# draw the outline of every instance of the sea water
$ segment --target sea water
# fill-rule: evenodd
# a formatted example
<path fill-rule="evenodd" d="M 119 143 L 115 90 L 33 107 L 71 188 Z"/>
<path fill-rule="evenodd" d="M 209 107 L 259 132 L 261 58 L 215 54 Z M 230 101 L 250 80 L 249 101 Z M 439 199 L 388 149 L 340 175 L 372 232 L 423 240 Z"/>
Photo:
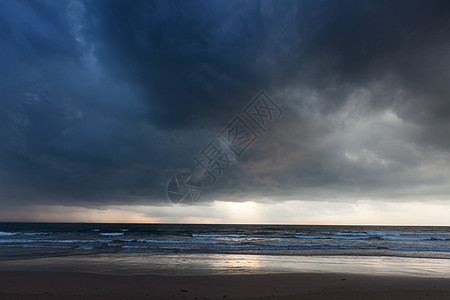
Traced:
<path fill-rule="evenodd" d="M 144 273 L 196 273 L 311 272 L 347 272 L 407 275 L 450 276 L 450 227 L 406 226 L 349 226 L 285 225 L 218 225 L 196 224 L 116 224 L 32 223 L 0 223 L 0 269 L 17 269 L 21 266 L 35 269 L 72 270 L 95 272 Z"/>

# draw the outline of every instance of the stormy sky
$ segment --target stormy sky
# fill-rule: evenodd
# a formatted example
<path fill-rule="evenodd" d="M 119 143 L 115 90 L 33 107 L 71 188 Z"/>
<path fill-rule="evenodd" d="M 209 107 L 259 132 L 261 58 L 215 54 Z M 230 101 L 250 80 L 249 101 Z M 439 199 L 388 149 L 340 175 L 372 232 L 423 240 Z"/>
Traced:
<path fill-rule="evenodd" d="M 0 221 L 110 221 L 223 222 L 366 223 L 449 224 L 450 202 L 450 1 L 331 1 L 235 1 L 231 0 L 149 1 L 17 1 L 0 0 Z M 190 173 L 202 182 L 201 196 L 194 206 L 173 206 L 167 194 L 168 183 L 174 175 Z M 208 144 L 227 157 L 225 170 L 203 168 L 195 159 L 204 158 Z M 221 134 L 249 128 L 250 135 L 235 138 L 244 151 L 234 151 Z M 247 106 L 260 114 L 245 114 Z M 243 127 L 236 128 L 236 117 Z M 264 118 L 264 126 L 257 125 Z"/>

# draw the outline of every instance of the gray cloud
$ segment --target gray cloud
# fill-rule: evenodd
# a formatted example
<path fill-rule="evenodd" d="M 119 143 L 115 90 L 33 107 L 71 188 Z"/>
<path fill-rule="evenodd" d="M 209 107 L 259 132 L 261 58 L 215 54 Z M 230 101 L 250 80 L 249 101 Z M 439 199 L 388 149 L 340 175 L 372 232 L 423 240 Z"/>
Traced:
<path fill-rule="evenodd" d="M 447 1 L 188 1 L 103 1 L 87 2 L 1 1 L 0 6 L 0 139 L 0 201 L 4 204 L 56 203 L 96 206 L 108 203 L 165 203 L 165 183 L 178 170 L 195 169 L 193 157 L 233 119 L 260 89 L 266 89 L 285 111 L 257 141 L 217 183 L 206 186 L 204 201 L 220 198 L 237 200 L 264 195 L 280 200 L 301 197 L 328 199 L 342 197 L 403 198 L 422 194 L 441 199 L 448 193 L 450 96 L 450 44 L 447 37 L 450 30 L 450 8 Z"/>

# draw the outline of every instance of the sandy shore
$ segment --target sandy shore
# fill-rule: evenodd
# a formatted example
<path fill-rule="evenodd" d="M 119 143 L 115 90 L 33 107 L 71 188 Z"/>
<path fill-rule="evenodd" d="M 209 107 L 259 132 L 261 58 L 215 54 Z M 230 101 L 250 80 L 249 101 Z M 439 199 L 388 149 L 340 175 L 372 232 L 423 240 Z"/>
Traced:
<path fill-rule="evenodd" d="M 1 271 L 0 276 L 0 299 L 172 299 L 176 298 L 191 299 L 343 299 L 450 299 L 450 278 L 439 278 L 401 277 L 314 273 L 304 274 L 268 274 L 246 275 L 191 275 L 187 276 L 147 275 L 114 275 L 62 272 Z"/>

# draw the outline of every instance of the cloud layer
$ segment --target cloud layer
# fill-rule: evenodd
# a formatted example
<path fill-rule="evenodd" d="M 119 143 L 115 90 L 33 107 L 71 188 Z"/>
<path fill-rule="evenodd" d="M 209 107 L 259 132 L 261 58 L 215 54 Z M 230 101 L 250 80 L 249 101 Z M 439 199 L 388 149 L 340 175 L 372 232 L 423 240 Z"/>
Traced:
<path fill-rule="evenodd" d="M 98 207 L 108 204 L 142 204 L 159 205 L 167 203 L 166 185 L 171 176 L 181 171 L 198 170 L 193 159 L 234 118 L 243 114 L 243 108 L 261 89 L 266 90 L 284 111 L 283 117 L 272 120 L 267 131 L 255 129 L 259 137 L 215 184 L 206 182 L 202 201 L 265 201 L 304 200 L 349 201 L 362 198 L 396 201 L 421 200 L 447 200 L 450 190 L 449 173 L 450 127 L 450 5 L 448 1 L 187 1 L 0 1 L 0 203 L 5 207 L 28 204 L 50 204 Z"/>

